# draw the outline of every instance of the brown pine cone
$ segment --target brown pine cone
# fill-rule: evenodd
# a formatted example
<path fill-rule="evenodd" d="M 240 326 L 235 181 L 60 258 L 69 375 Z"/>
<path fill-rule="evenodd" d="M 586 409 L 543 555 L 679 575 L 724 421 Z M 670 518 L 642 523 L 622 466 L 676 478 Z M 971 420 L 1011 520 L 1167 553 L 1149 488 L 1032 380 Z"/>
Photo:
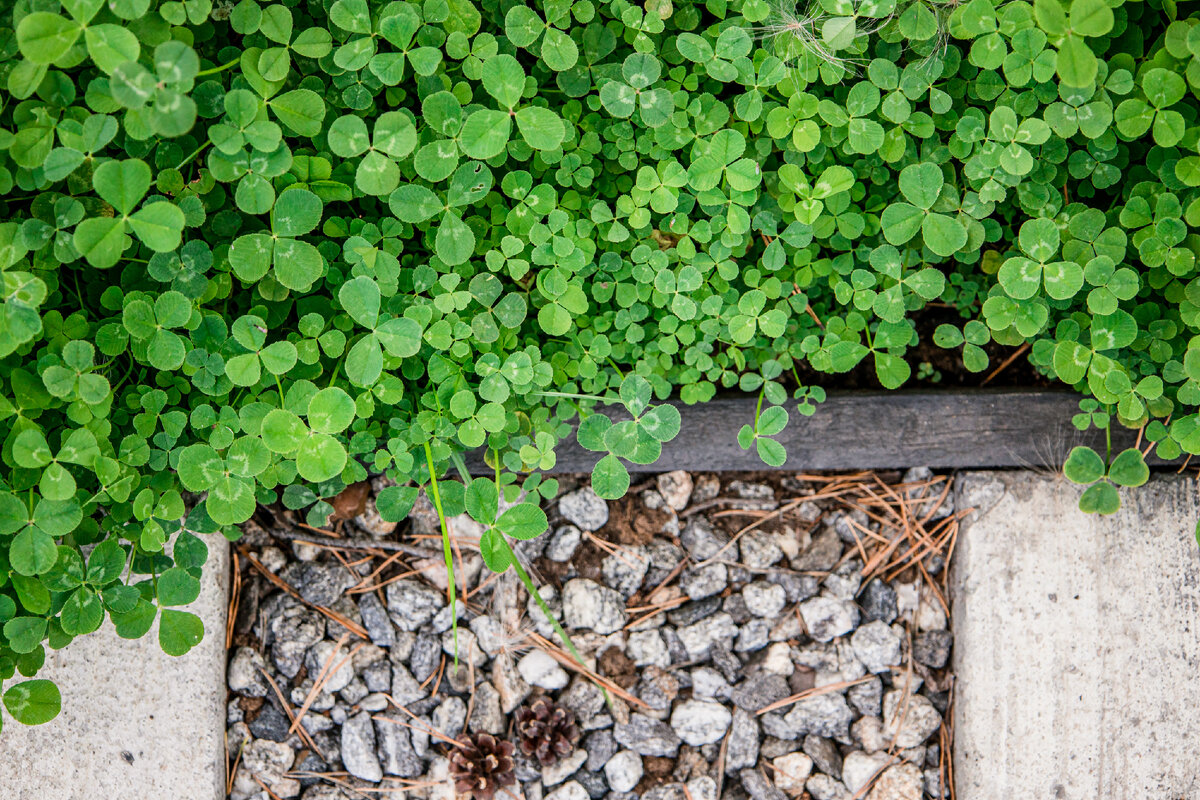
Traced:
<path fill-rule="evenodd" d="M 580 733 L 572 713 L 567 709 L 554 703 L 545 697 L 537 697 L 528 705 L 516 710 L 516 731 L 518 743 L 523 754 L 536 757 L 541 766 L 549 766 L 573 751 L 580 737 Z"/>
<path fill-rule="evenodd" d="M 512 743 L 497 738 L 489 734 L 466 735 L 460 746 L 452 748 L 449 754 L 450 770 L 457 792 L 462 795 L 469 795 L 476 800 L 491 800 L 500 788 L 515 784 L 513 755 L 514 747 Z"/>

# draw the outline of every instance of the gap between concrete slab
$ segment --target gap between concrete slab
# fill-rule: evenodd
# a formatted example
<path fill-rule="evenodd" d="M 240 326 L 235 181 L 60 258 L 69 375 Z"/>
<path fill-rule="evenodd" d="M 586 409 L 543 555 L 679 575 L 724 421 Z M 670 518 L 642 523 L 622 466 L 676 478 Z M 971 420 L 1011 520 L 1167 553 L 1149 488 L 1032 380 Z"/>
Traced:
<path fill-rule="evenodd" d="M 1029 472 L 961 474 L 957 486 L 957 508 L 980 508 L 960 533 L 954 566 L 955 774 L 957 800 L 1129 800 L 1200 800 L 1200 753 L 1195 736 L 1200 729 L 1200 556 L 1193 532 L 1200 510 L 1196 481 L 1160 476 L 1138 490 L 1123 492 L 1123 508 L 1110 518 L 1081 514 L 1076 505 L 1080 490 L 1062 479 Z"/>
<path fill-rule="evenodd" d="M 198 600 L 186 609 L 202 617 L 206 634 L 201 644 L 181 658 L 165 655 L 157 645 L 157 625 L 141 640 L 121 640 L 108 620 L 100 630 L 48 655 L 45 667 L 37 676 L 55 680 L 63 695 L 63 710 L 54 721 L 31 728 L 7 719 L 0 737 L 0 797 L 5 800 L 125 798 L 160 798 L 164 800 L 219 800 L 224 797 L 224 742 L 226 687 L 225 626 L 230 547 L 222 536 L 204 537 L 210 551 Z"/>

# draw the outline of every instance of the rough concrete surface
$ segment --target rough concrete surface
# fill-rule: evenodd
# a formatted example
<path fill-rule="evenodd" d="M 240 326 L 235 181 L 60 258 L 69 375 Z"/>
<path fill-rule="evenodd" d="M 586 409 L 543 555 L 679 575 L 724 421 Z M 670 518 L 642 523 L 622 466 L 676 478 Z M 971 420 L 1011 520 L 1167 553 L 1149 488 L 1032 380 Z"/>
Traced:
<path fill-rule="evenodd" d="M 200 596 L 187 610 L 200 615 L 205 625 L 205 639 L 187 655 L 177 658 L 164 654 L 157 645 L 157 622 L 145 639 L 132 641 L 119 638 L 108 620 L 98 632 L 78 639 L 62 651 L 51 652 L 39 676 L 55 680 L 63 695 L 63 709 L 57 718 L 41 726 L 27 727 L 7 718 L 0 736 L 0 798 L 7 800 L 93 800 L 100 798 L 215 800 L 224 797 L 225 635 L 229 548 L 221 536 L 204 537 L 210 549 Z"/>
<path fill-rule="evenodd" d="M 981 509 L 960 535 L 956 557 L 954 612 L 956 688 L 954 773 L 958 800 L 1200 800 L 1200 555 L 1193 532 L 1200 510 L 1196 481 L 1160 477 L 1138 490 L 1122 492 L 1123 508 L 1110 518 L 1084 515 L 1076 507 L 1080 490 L 1058 477 L 1025 472 L 964 474 L 958 482 L 958 507 Z"/>

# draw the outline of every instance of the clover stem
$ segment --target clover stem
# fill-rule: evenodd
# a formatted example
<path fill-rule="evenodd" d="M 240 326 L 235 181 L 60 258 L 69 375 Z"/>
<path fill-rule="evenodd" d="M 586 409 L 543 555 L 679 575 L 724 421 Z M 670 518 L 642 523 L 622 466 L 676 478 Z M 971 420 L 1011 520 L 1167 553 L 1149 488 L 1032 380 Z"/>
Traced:
<path fill-rule="evenodd" d="M 754 430 L 757 435 L 758 432 L 758 427 L 760 414 L 765 394 L 765 382 L 763 387 L 760 391 L 757 401 L 754 419 Z"/>
<path fill-rule="evenodd" d="M 331 375 L 330 380 L 328 385 L 332 386 L 338 375 L 342 361 L 339 359 L 335 364 L 335 368 Z"/>
<path fill-rule="evenodd" d="M 1112 453 L 1112 443 L 1111 434 L 1112 426 L 1111 415 L 1109 420 L 1105 427 L 1106 439 L 1106 464 L 1111 464 Z"/>
<path fill-rule="evenodd" d="M 605 403 L 610 403 L 613 399 L 595 395 L 560 392 L 549 391 L 533 392 L 533 396 L 548 397 L 553 397 L 582 400 L 592 400 Z"/>
<path fill-rule="evenodd" d="M 180 170 L 207 148 L 210 142 L 206 141 L 199 146 L 199 147 L 186 157 L 176 166 L 176 170 Z"/>
<path fill-rule="evenodd" d="M 238 64 L 242 58 L 240 56 L 222 65 L 205 70 L 200 71 L 196 73 L 196 77 L 199 77 L 218 73 Z"/>
<path fill-rule="evenodd" d="M 431 494 L 439 520 L 442 540 L 444 561 L 447 569 L 448 591 L 454 646 L 454 668 L 458 668 L 458 651 L 456 601 L 456 590 L 451 547 L 447 525 L 442 505 L 430 446 L 428 440 L 423 445 L 430 477 Z"/>

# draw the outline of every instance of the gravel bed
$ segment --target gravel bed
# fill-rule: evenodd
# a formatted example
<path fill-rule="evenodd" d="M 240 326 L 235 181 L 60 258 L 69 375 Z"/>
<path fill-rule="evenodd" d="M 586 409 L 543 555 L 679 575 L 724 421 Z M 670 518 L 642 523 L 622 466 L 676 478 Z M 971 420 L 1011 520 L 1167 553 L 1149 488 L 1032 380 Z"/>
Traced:
<path fill-rule="evenodd" d="M 943 597 L 946 562 L 957 526 L 948 479 L 921 468 L 903 473 L 851 476 L 667 473 L 646 480 L 619 502 L 601 501 L 584 482 L 564 479 L 559 497 L 547 505 L 551 532 L 517 548 L 547 602 L 571 634 L 589 674 L 568 657 L 550 624 L 511 571 L 497 578 L 485 569 L 476 547 L 480 528 L 465 516 L 450 521 L 457 548 L 458 665 L 435 514 L 423 498 L 400 526 L 383 522 L 363 490 L 334 530 L 355 548 L 319 546 L 296 539 L 308 532 L 287 512 L 265 513 L 247 525 L 235 553 L 227 738 L 232 800 L 344 800 L 402 793 L 431 800 L 457 797 L 448 741 L 476 741 L 485 733 L 501 755 L 524 736 L 513 719 L 539 704 L 568 712 L 549 759 L 512 751 L 512 781 L 493 796 L 543 800 L 786 800 L 942 800 L 948 771 L 951 636 Z"/>

